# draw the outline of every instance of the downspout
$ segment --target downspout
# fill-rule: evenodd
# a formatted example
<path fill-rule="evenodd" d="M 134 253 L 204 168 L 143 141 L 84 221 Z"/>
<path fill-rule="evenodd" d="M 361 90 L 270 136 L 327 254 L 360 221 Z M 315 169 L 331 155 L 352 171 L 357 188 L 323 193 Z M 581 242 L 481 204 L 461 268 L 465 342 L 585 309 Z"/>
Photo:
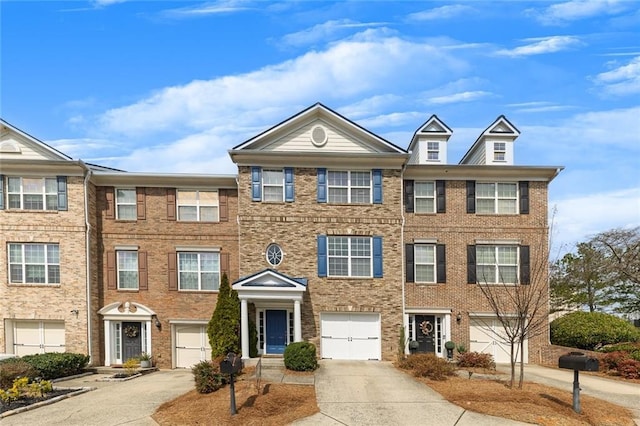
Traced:
<path fill-rule="evenodd" d="M 92 230 L 89 218 L 89 197 L 88 193 L 89 183 L 92 173 L 92 169 L 88 168 L 87 169 L 84 180 L 84 208 L 85 216 L 86 238 L 86 283 L 87 281 L 86 290 L 87 322 L 87 344 L 88 354 L 90 358 L 89 365 L 93 365 L 92 352 L 92 322 L 91 287 L 91 251 L 90 247 L 91 239 L 90 235 Z"/>
<path fill-rule="evenodd" d="M 405 296 L 406 274 L 406 266 L 405 239 L 404 235 L 405 225 L 404 187 L 404 174 L 409 160 L 408 157 L 401 169 L 400 190 L 401 195 L 400 200 L 401 216 L 402 220 L 401 225 L 401 266 L 402 302 L 402 324 L 405 331 L 405 340 L 411 338 L 406 334 L 408 331 L 408 317 L 406 314 L 406 300 Z M 404 352 L 407 352 L 406 342 L 402 342 L 405 344 Z"/>

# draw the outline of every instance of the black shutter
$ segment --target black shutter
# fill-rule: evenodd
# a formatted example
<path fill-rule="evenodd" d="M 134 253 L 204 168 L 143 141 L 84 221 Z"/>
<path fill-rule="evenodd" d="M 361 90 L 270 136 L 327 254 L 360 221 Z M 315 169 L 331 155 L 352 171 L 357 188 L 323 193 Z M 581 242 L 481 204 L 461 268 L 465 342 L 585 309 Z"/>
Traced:
<path fill-rule="evenodd" d="M 436 247 L 437 274 L 436 281 L 438 283 L 446 283 L 446 252 L 444 244 L 437 244 Z"/>
<path fill-rule="evenodd" d="M 467 207 L 467 213 L 474 213 L 476 212 L 475 193 L 475 188 L 476 186 L 475 181 L 466 181 L 466 185 Z"/>
<path fill-rule="evenodd" d="M 414 213 L 414 180 L 404 180 L 404 197 L 405 211 L 408 213 Z"/>
<path fill-rule="evenodd" d="M 523 285 L 530 285 L 530 246 L 520 246 L 520 283 Z"/>
<path fill-rule="evenodd" d="M 445 184 L 445 180 L 436 180 L 436 197 L 437 195 L 436 212 L 439 213 L 446 213 L 446 203 Z"/>
<path fill-rule="evenodd" d="M 415 282 L 414 273 L 414 244 L 405 244 L 405 268 L 406 282 Z"/>
<path fill-rule="evenodd" d="M 4 177 L 1 173 L 0 176 L 0 210 L 2 210 L 5 208 L 4 205 Z"/>
<path fill-rule="evenodd" d="M 467 280 L 469 284 L 474 284 L 477 282 L 476 271 L 476 245 L 467 245 L 467 274 L 468 278 Z"/>
<path fill-rule="evenodd" d="M 529 181 L 519 181 L 519 193 L 520 201 L 519 199 L 520 209 L 520 214 L 529 214 Z"/>

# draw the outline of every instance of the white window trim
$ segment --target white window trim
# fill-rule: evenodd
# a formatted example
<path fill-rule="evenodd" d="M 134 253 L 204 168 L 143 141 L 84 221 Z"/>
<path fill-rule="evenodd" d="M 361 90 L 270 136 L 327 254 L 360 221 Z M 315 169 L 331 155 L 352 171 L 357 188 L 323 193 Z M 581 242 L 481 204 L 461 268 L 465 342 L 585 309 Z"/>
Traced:
<path fill-rule="evenodd" d="M 428 180 L 419 180 L 414 182 L 414 213 L 436 213 L 437 203 L 437 194 L 436 181 Z M 417 195 L 415 190 L 416 186 L 421 183 L 433 183 L 433 194 L 426 196 L 421 195 Z M 433 209 L 430 211 L 422 211 L 418 209 L 418 205 L 417 200 L 424 199 L 433 199 Z"/>
<path fill-rule="evenodd" d="M 116 272 L 117 286 L 117 290 L 126 291 L 135 291 L 139 290 L 140 286 L 140 277 L 139 264 L 138 249 L 130 249 L 116 249 Z M 123 271 L 133 271 L 128 269 L 121 269 L 120 264 L 120 254 L 125 252 L 132 252 L 136 254 L 136 270 L 135 268 L 136 276 L 136 283 L 135 287 L 121 287 L 120 272 Z"/>
<path fill-rule="evenodd" d="M 272 168 L 266 168 L 262 170 L 261 177 L 261 186 L 262 202 L 284 202 L 285 198 L 285 173 L 284 169 Z M 279 200 L 266 200 L 265 197 L 266 192 L 265 189 L 267 188 L 281 188 L 282 198 Z M 282 177 L 281 181 L 277 184 L 273 183 L 265 183 L 265 172 L 277 172 L 281 173 Z"/>
<path fill-rule="evenodd" d="M 34 176 L 36 177 L 24 176 L 8 176 L 7 178 L 6 191 L 7 189 L 6 201 L 8 209 L 17 210 L 47 211 L 57 211 L 58 207 L 57 202 L 58 204 L 57 178 L 48 176 L 44 177 Z M 24 186 L 23 179 L 37 179 L 42 180 L 42 194 L 34 193 L 28 193 L 24 191 Z M 24 197 L 26 195 L 42 195 L 43 209 L 29 209 L 25 208 Z M 20 188 L 19 192 L 11 192 L 9 182 L 12 179 L 19 179 L 20 183 Z M 20 207 L 10 207 L 9 198 L 12 195 L 19 195 Z M 47 196 L 55 196 L 56 201 L 56 205 L 55 209 L 47 209 Z M 53 192 L 47 192 L 46 181 L 49 180 L 54 180 L 56 183 L 56 190 Z"/>
<path fill-rule="evenodd" d="M 519 198 L 520 200 L 519 187 L 518 182 L 508 181 L 490 181 L 477 181 L 476 184 L 476 212 L 478 213 L 477 209 L 478 200 L 493 200 L 493 212 L 479 212 L 479 214 L 513 215 L 519 214 Z M 516 192 L 515 193 L 515 197 L 500 197 L 498 194 L 499 190 L 498 189 L 499 184 L 506 184 L 515 185 Z M 479 195 L 478 186 L 478 185 L 482 184 L 494 184 L 494 195 L 491 197 L 484 197 Z M 499 200 L 513 200 L 515 204 L 515 212 L 499 212 Z"/>
<path fill-rule="evenodd" d="M 371 170 L 327 170 L 327 202 L 333 204 L 344 204 L 337 202 L 332 202 L 330 196 L 331 189 L 347 189 L 347 199 L 346 204 L 351 204 L 364 205 L 373 203 L 373 175 Z M 352 173 L 369 173 L 369 186 L 352 186 Z M 366 202 L 352 202 L 352 189 L 363 189 L 365 188 L 369 189 L 369 200 Z M 339 185 L 331 185 L 329 178 L 330 173 L 342 173 L 344 172 L 348 173 L 347 186 Z"/>
<path fill-rule="evenodd" d="M 440 160 L 440 142 L 436 141 L 427 141 L 427 161 L 436 161 L 436 162 Z M 435 158 L 430 158 L 431 153 L 432 154 L 435 153 Z M 436 144 L 434 149 L 432 145 L 430 148 L 430 144 Z"/>
<path fill-rule="evenodd" d="M 219 190 L 215 189 L 194 189 L 180 188 L 176 190 L 176 211 L 177 221 L 184 222 L 195 222 L 216 223 L 220 221 L 220 213 Z M 201 215 L 201 207 L 215 207 L 217 210 L 217 219 L 209 221 L 202 220 Z M 200 192 L 210 192 L 218 194 L 218 201 L 214 204 L 201 204 L 200 199 Z M 196 220 L 191 220 L 181 219 L 180 214 L 180 207 L 196 207 Z M 195 204 L 187 203 L 180 203 L 180 192 L 196 192 L 196 199 Z"/>
<path fill-rule="evenodd" d="M 8 276 L 9 284 L 40 285 L 59 285 L 61 280 L 60 253 L 60 247 L 58 243 L 8 243 L 7 248 L 7 263 L 9 267 Z M 39 283 L 33 283 L 25 281 L 27 277 L 26 268 L 27 264 L 25 254 L 25 246 L 29 245 L 36 246 L 44 246 L 44 264 L 37 263 L 39 264 L 30 263 L 30 265 L 44 265 L 45 269 L 44 277 L 46 281 Z M 15 245 L 20 246 L 21 254 L 21 262 L 18 264 L 21 265 L 22 282 L 13 281 L 11 275 L 11 266 L 19 263 L 11 262 L 11 253 L 10 246 Z M 48 254 L 49 246 L 58 246 L 58 263 L 49 263 Z M 58 274 L 60 278 L 58 282 L 49 282 L 49 266 L 58 266 Z"/>
<path fill-rule="evenodd" d="M 327 277 L 342 278 L 373 278 L 373 240 L 371 237 L 361 236 L 352 236 L 337 235 L 333 236 L 327 236 Z M 348 244 L 348 252 L 347 256 L 342 256 L 330 255 L 329 250 L 329 243 L 331 238 L 347 238 Z M 356 238 L 368 239 L 369 243 L 369 256 L 352 256 L 352 240 Z M 347 257 L 348 275 L 331 275 L 330 266 L 331 258 L 338 259 L 343 259 Z M 353 275 L 351 259 L 369 259 L 369 274 L 367 275 L 359 276 Z"/>
<path fill-rule="evenodd" d="M 505 162 L 506 160 L 506 143 L 504 142 L 493 142 L 493 147 L 494 161 L 499 162 Z M 498 158 L 498 156 L 500 156 L 503 158 Z"/>
<path fill-rule="evenodd" d="M 414 245 L 414 277 L 415 283 L 420 284 L 437 284 L 437 252 L 435 243 L 418 243 Z M 433 263 L 418 263 L 418 258 L 416 252 L 419 247 L 426 247 L 428 246 L 433 248 Z M 418 278 L 418 265 L 423 265 L 427 266 L 432 265 L 433 267 L 433 280 L 429 281 L 420 281 Z"/>
<path fill-rule="evenodd" d="M 177 271 L 178 291 L 189 292 L 219 292 L 221 281 L 221 270 L 219 250 L 188 250 L 186 251 L 176 251 L 177 265 L 176 267 Z M 197 273 L 198 281 L 198 289 L 191 289 L 181 288 L 181 279 L 180 258 L 180 254 L 194 254 L 198 255 L 198 263 L 197 261 L 198 271 L 187 271 Z M 218 253 L 218 277 L 217 288 L 213 289 L 202 289 L 202 273 L 214 273 L 217 271 L 202 271 L 200 267 L 200 253 Z"/>
<path fill-rule="evenodd" d="M 137 220 L 137 192 L 135 186 L 134 188 L 124 187 L 119 188 L 115 188 L 114 192 L 115 194 L 115 202 L 116 220 Z M 122 202 L 118 202 L 118 190 L 129 191 L 133 191 L 134 195 L 134 199 L 132 203 Z M 118 206 L 134 206 L 134 214 L 132 218 L 121 218 Z"/>
<path fill-rule="evenodd" d="M 480 244 L 476 246 L 476 281 L 481 284 L 492 285 L 517 285 L 520 281 L 520 246 L 515 244 Z M 498 251 L 499 247 L 510 247 L 516 249 L 515 264 L 499 264 Z M 490 264 L 480 263 L 477 254 L 478 247 L 494 247 L 494 254 L 495 262 Z M 495 281 L 493 282 L 484 281 L 478 273 L 479 266 L 494 266 Z M 515 267 L 515 282 L 503 282 L 500 273 L 500 266 L 505 267 Z"/>

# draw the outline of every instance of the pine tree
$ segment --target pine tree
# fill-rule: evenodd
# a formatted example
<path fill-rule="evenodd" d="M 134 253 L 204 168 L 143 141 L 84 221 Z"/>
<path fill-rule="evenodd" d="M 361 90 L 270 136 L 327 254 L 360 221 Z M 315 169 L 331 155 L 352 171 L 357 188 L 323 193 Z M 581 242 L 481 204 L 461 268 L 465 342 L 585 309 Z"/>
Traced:
<path fill-rule="evenodd" d="M 230 287 L 226 273 L 224 273 L 222 277 L 215 310 L 210 321 L 209 321 L 207 330 L 212 351 L 212 358 L 216 358 L 222 356 L 226 356 L 229 352 L 240 353 L 240 305 L 238 296 L 236 291 Z"/>

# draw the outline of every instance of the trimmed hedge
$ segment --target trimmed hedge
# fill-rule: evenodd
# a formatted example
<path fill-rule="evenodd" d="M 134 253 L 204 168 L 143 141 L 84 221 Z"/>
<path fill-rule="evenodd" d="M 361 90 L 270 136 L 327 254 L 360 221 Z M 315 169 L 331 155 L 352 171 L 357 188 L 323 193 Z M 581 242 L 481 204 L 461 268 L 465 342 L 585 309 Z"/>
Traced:
<path fill-rule="evenodd" d="M 624 320 L 614 316 L 598 312 L 574 312 L 558 318 L 551 322 L 550 327 L 550 336 L 552 344 L 571 347 L 588 350 L 596 350 L 605 345 L 623 342 L 631 342 L 640 341 L 640 332 L 631 324 Z"/>
<path fill-rule="evenodd" d="M 202 361 L 191 368 L 194 376 L 196 390 L 200 393 L 208 393 L 215 392 L 226 384 L 226 378 L 219 370 L 219 362 L 215 361 Z"/>
<path fill-rule="evenodd" d="M 308 342 L 295 342 L 290 344 L 285 348 L 284 355 L 284 364 L 287 369 L 297 371 L 314 371 L 318 366 L 316 355 L 316 347 L 312 344 Z"/>
<path fill-rule="evenodd" d="M 45 354 L 26 355 L 19 358 L 12 358 L 1 361 L 0 365 L 23 362 L 28 364 L 37 371 L 37 377 L 43 379 L 50 380 L 62 377 L 66 377 L 82 373 L 84 368 L 88 365 L 90 359 L 89 355 L 70 353 L 43 353 Z"/>

